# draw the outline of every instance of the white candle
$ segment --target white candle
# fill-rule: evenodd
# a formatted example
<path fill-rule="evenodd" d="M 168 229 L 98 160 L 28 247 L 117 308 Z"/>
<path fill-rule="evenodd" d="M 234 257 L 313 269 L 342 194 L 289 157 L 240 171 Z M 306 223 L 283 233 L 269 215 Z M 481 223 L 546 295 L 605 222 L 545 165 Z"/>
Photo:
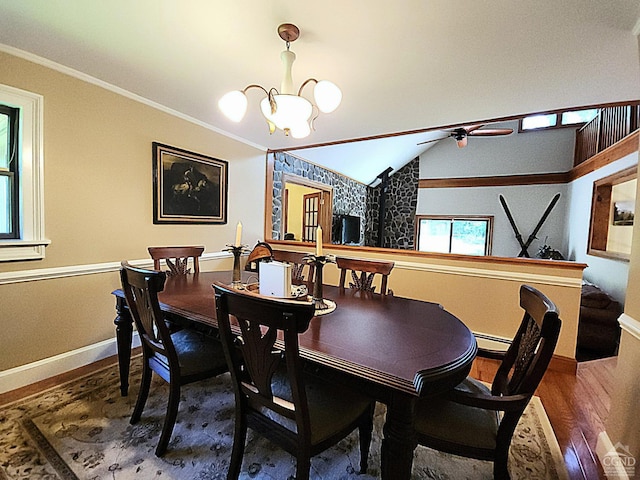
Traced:
<path fill-rule="evenodd" d="M 318 257 L 323 255 L 322 236 L 322 229 L 320 225 L 318 225 L 316 233 L 316 256 L 319 256 Z"/>
<path fill-rule="evenodd" d="M 241 222 L 238 222 L 236 229 L 235 245 L 236 247 L 240 247 L 241 246 L 242 226 Z"/>

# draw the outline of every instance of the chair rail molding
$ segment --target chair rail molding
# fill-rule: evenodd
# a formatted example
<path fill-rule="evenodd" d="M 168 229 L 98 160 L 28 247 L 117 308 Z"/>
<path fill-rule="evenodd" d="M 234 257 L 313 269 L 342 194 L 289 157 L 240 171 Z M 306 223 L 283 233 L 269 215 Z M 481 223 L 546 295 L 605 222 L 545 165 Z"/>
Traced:
<path fill-rule="evenodd" d="M 515 271 L 497 270 L 456 266 L 452 265 L 430 264 L 426 264 L 414 262 L 396 261 L 394 266 L 398 269 L 421 271 L 474 277 L 478 277 L 521 282 L 530 282 L 549 285 L 580 288 L 582 282 L 581 278 L 571 278 L 554 275 L 548 275 Z"/>
<path fill-rule="evenodd" d="M 622 329 L 634 337 L 638 340 L 640 340 L 640 321 L 624 313 L 618 318 L 618 320 Z"/>
<path fill-rule="evenodd" d="M 105 263 L 77 265 L 17 271 L 11 272 L 0 272 L 0 285 L 61 278 L 77 276 L 98 274 L 119 271 L 121 266 L 119 262 L 105 262 Z M 204 253 L 200 258 L 200 262 L 219 260 L 233 257 L 229 252 Z M 135 260 L 130 260 L 129 263 L 135 266 L 147 268 L 153 268 L 153 260 L 150 258 Z"/>

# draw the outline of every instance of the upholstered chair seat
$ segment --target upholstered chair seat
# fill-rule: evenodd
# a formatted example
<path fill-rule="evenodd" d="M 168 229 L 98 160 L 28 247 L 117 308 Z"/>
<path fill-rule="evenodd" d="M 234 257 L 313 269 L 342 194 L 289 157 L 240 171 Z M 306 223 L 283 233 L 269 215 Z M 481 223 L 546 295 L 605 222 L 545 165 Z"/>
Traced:
<path fill-rule="evenodd" d="M 368 409 L 371 404 L 371 399 L 352 390 L 329 384 L 325 381 L 315 379 L 310 375 L 306 375 L 305 388 L 309 409 L 309 416 L 312 427 L 310 440 L 312 444 L 321 444 L 337 431 L 342 431 L 346 428 L 359 416 Z M 285 371 L 279 370 L 274 376 L 272 383 L 272 389 L 274 396 L 293 403 L 293 398 L 288 377 Z M 262 413 L 293 433 L 297 433 L 297 424 L 293 419 L 280 415 L 268 408 L 260 408 Z"/>
<path fill-rule="evenodd" d="M 207 370 L 207 366 L 210 365 L 211 374 L 215 375 L 214 371 L 219 370 L 219 366 L 226 364 L 224 353 L 218 340 L 207 336 L 200 332 L 188 329 L 184 329 L 171 334 L 171 338 L 179 360 L 180 372 L 182 377 L 189 377 L 195 375 L 200 375 Z M 159 362 L 161 358 L 168 367 L 168 358 L 158 354 L 156 356 Z"/>
<path fill-rule="evenodd" d="M 433 399 L 428 402 L 419 402 L 417 408 L 415 426 L 423 436 L 431 436 L 432 442 L 447 443 L 458 446 L 463 445 L 469 449 L 486 450 L 489 457 L 496 448 L 497 435 L 501 416 L 497 411 L 471 407 L 443 399 Z M 457 386 L 456 390 L 475 394 L 491 396 L 490 388 L 475 379 L 467 378 Z"/>

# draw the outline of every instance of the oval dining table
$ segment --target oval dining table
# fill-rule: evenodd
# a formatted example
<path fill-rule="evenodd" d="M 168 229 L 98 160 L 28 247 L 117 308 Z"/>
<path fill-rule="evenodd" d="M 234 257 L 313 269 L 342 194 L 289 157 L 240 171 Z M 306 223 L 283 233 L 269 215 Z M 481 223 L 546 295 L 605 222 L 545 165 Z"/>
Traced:
<path fill-rule="evenodd" d="M 415 402 L 420 398 L 442 394 L 466 378 L 477 351 L 476 339 L 471 332 L 460 320 L 437 304 L 389 295 L 385 296 L 324 285 L 322 297 L 335 302 L 336 308 L 332 312 L 314 317 L 307 331 L 300 335 L 300 354 L 318 374 L 330 381 L 343 383 L 360 390 L 386 405 L 387 410 L 383 433 L 381 457 L 381 478 L 386 479 L 411 479 L 413 452 L 417 445 L 413 429 Z M 169 320 L 182 324 L 198 324 L 217 329 L 215 304 L 212 286 L 215 281 L 231 283 L 231 272 L 199 272 L 201 273 L 168 277 L 163 291 L 159 295 L 162 310 Z M 122 395 L 127 395 L 132 333 L 132 323 L 122 291 L 116 289 L 116 331 Z"/>

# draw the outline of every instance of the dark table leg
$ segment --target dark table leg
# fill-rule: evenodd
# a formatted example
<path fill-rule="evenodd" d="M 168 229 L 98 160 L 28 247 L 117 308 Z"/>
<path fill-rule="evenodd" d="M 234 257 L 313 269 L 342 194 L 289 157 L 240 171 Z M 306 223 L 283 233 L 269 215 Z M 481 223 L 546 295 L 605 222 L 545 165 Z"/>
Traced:
<path fill-rule="evenodd" d="M 127 396 L 129 383 L 128 382 L 131 355 L 132 335 L 132 318 L 128 309 L 126 302 L 123 298 L 117 297 L 116 304 L 117 315 L 114 321 L 116 328 L 116 335 L 120 380 L 120 388 L 122 396 Z"/>
<path fill-rule="evenodd" d="M 381 476 L 383 480 L 409 480 L 411 476 L 413 453 L 417 445 L 413 424 L 415 398 L 405 394 L 394 392 L 390 401 L 387 405 L 386 419 L 383 431 L 384 437 L 382 442 L 381 463 Z"/>

